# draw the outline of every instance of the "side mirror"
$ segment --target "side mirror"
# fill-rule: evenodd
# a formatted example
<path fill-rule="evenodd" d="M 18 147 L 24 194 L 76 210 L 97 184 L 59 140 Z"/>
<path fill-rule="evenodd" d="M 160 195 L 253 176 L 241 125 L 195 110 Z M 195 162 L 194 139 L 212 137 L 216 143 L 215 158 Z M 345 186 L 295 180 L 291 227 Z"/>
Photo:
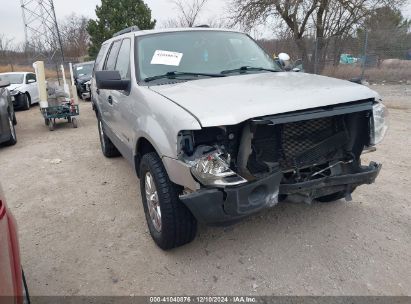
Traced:
<path fill-rule="evenodd" d="M 301 71 L 300 68 L 293 68 L 293 72 L 300 72 Z"/>
<path fill-rule="evenodd" d="M 278 58 L 281 60 L 279 61 L 287 62 L 285 61 L 290 61 L 291 58 L 290 57 L 287 53 L 280 53 L 278 56 Z"/>
<path fill-rule="evenodd" d="M 37 81 L 33 79 L 30 79 L 26 82 L 29 84 L 35 83 Z"/>
<path fill-rule="evenodd" d="M 129 88 L 131 81 L 129 80 L 122 80 L 121 77 L 120 73 L 117 71 L 96 71 L 95 74 L 96 84 L 98 89 L 113 90 L 126 90 Z"/>
<path fill-rule="evenodd" d="M 10 82 L 6 80 L 0 80 L 0 88 L 4 88 L 10 86 Z"/>

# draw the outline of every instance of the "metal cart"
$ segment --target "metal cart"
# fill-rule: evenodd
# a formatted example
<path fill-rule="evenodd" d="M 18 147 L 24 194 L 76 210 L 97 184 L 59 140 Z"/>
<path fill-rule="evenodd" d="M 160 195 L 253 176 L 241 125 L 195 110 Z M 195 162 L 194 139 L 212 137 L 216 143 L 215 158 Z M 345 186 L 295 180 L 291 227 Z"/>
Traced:
<path fill-rule="evenodd" d="M 74 117 L 79 115 L 79 106 L 74 104 L 71 102 L 67 102 L 57 106 L 50 106 L 46 108 L 41 108 L 40 110 L 43 116 L 45 121 L 45 125 L 48 125 L 50 132 L 54 130 L 56 119 L 66 119 L 68 123 L 71 123 L 73 128 L 77 128 L 78 124 L 77 123 L 77 119 Z"/>

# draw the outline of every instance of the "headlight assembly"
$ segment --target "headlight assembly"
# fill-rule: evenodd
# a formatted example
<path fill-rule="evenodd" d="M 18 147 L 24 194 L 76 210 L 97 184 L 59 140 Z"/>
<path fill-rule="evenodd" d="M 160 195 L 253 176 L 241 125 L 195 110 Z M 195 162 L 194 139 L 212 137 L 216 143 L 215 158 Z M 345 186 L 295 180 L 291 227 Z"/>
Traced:
<path fill-rule="evenodd" d="M 218 187 L 233 186 L 245 183 L 248 181 L 246 180 L 230 169 L 229 165 L 230 159 L 224 159 L 221 152 L 214 150 L 215 151 L 205 154 L 199 158 L 188 162 L 192 166 L 191 171 L 193 175 L 199 182 L 205 186 L 213 186 Z"/>
<path fill-rule="evenodd" d="M 20 92 L 16 90 L 12 90 L 11 92 L 10 90 L 10 94 L 11 96 L 15 96 L 19 94 L 20 94 Z"/>
<path fill-rule="evenodd" d="M 386 107 L 381 103 L 376 103 L 373 107 L 373 114 L 371 118 L 370 131 L 370 145 L 373 146 L 379 144 L 384 138 L 388 129 L 388 124 L 387 120 L 388 116 L 388 111 Z"/>

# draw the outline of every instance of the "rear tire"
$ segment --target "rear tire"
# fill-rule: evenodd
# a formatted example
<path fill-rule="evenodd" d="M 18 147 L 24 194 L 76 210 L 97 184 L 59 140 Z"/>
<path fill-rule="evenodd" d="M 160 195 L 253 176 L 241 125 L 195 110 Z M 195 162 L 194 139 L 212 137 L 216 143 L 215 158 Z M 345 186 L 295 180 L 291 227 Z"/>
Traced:
<path fill-rule="evenodd" d="M 104 132 L 104 128 L 102 122 L 100 118 L 98 118 L 98 128 L 100 140 L 101 148 L 104 156 L 108 158 L 111 158 L 116 157 L 121 155 L 117 148 L 116 148 L 112 142 Z"/>
<path fill-rule="evenodd" d="M 189 243 L 195 238 L 197 230 L 197 221 L 184 204 L 179 200 L 176 187 L 169 179 L 168 175 L 160 158 L 154 151 L 143 156 L 140 166 L 140 186 L 143 205 L 146 218 L 150 233 L 156 244 L 163 250 L 168 250 Z M 160 218 L 159 221 L 161 224 L 159 229 L 158 225 L 152 215 L 154 210 L 149 208 L 153 206 L 153 200 L 156 202 L 154 211 L 159 209 Z M 150 180 L 154 182 L 154 187 L 151 186 L 151 182 L 147 183 Z M 149 190 L 154 189 L 155 193 Z"/>

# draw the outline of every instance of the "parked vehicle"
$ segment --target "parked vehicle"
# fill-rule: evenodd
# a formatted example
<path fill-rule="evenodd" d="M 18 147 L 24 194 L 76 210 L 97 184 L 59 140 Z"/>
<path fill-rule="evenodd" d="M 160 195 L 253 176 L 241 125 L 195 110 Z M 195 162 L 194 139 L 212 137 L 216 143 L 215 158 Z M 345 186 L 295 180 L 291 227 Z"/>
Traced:
<path fill-rule="evenodd" d="M 358 58 L 357 58 L 350 54 L 341 54 L 340 57 L 340 63 L 343 64 L 354 64 L 358 62 Z"/>
<path fill-rule="evenodd" d="M 231 222 L 275 205 L 286 198 L 307 202 L 315 199 L 324 202 L 334 201 L 343 198 L 350 199 L 352 192 L 360 185 L 373 183 L 380 172 L 381 165 L 373 162 L 368 165 L 361 165 L 361 156 L 365 148 L 377 145 L 383 138 L 387 129 L 385 121 L 386 111 L 377 93 L 364 86 L 345 81 L 317 75 L 284 71 L 246 34 L 234 31 L 205 28 L 142 31 L 126 29 L 104 43 L 98 55 L 92 80 L 92 97 L 97 116 L 102 151 L 107 158 L 122 154 L 135 169 L 139 178 L 143 205 L 151 236 L 161 249 L 170 249 L 190 242 L 196 235 L 197 221 L 214 224 Z"/>
<path fill-rule="evenodd" d="M 11 84 L 6 80 L 2 80 L 0 75 L 0 144 L 13 145 L 17 143 L 17 138 L 15 129 L 15 125 L 17 124 L 12 98 L 7 88 Z"/>
<path fill-rule="evenodd" d="M 15 72 L 11 73 L 4 73 L 0 74 L 0 78 L 1 78 L 10 82 L 9 90 L 14 99 L 13 101 L 15 109 L 19 109 L 28 110 L 32 104 L 39 103 L 39 93 L 36 76 L 34 73 L 28 72 Z"/>
<path fill-rule="evenodd" d="M 78 97 L 85 100 L 90 100 L 90 81 L 92 73 L 94 66 L 94 61 L 88 61 L 90 62 L 86 62 L 73 65 L 73 70 L 75 86 L 76 86 Z"/>
<path fill-rule="evenodd" d="M 25 278 L 21 265 L 16 220 L 7 207 L 4 195 L 0 184 L 0 266 L 0 295 L 1 303 L 15 303 L 17 304 L 30 303 L 29 299 L 29 295 Z"/>

